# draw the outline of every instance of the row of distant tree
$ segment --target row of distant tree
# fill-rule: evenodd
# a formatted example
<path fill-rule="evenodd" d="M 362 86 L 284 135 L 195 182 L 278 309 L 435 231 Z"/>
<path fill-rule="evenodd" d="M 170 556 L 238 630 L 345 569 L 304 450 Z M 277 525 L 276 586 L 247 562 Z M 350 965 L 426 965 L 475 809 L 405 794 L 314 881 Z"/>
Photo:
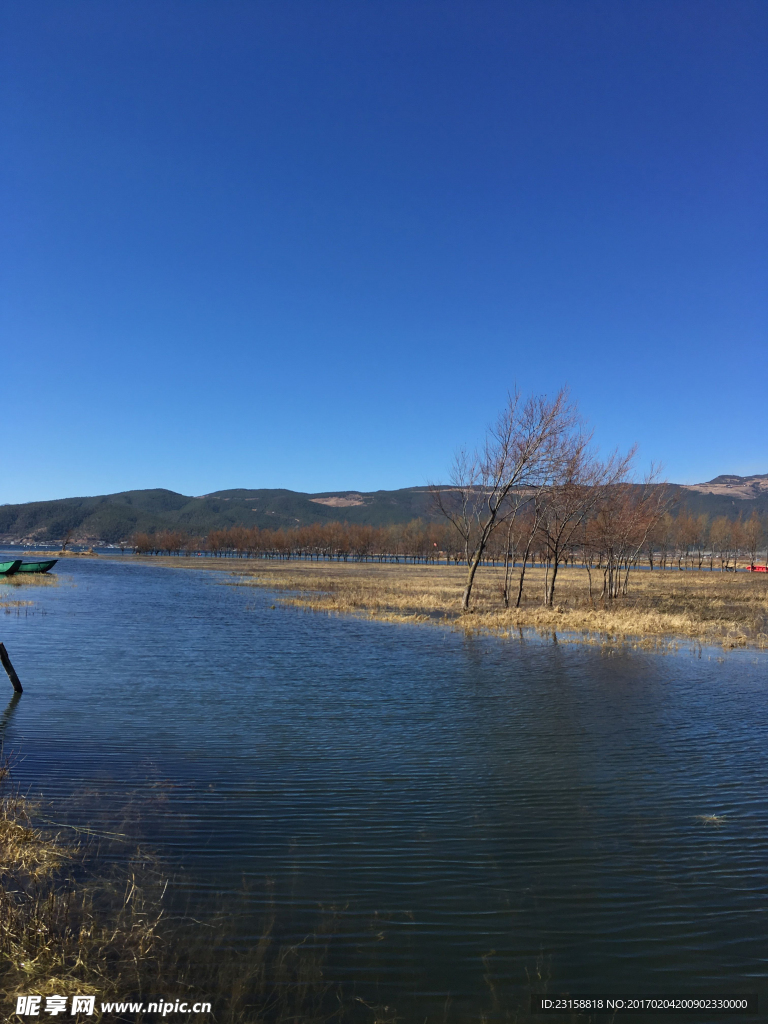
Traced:
<path fill-rule="evenodd" d="M 464 540 L 452 524 L 417 520 L 409 523 L 378 527 L 337 522 L 274 530 L 240 526 L 211 531 L 204 539 L 175 529 L 134 535 L 131 542 L 140 554 L 195 555 L 199 553 L 217 557 L 408 563 L 438 563 L 467 564 Z M 705 515 L 693 516 L 682 510 L 675 516 L 666 511 L 646 533 L 641 547 L 636 546 L 644 525 L 639 518 L 633 531 L 625 531 L 627 542 L 633 542 L 633 562 L 654 568 L 723 569 L 735 566 L 737 559 L 757 563 L 761 551 L 767 559 L 768 525 L 754 510 L 749 519 L 720 517 L 711 520 Z M 517 517 L 513 530 L 495 530 L 483 552 L 483 564 L 510 565 L 513 569 L 550 562 L 553 543 L 546 521 L 538 521 L 533 509 Z M 563 554 L 562 563 L 602 570 L 608 563 L 616 524 L 606 522 L 605 509 L 586 520 Z"/>
<path fill-rule="evenodd" d="M 203 550 L 214 556 L 431 562 L 442 560 L 467 566 L 461 607 L 468 611 L 477 570 L 488 563 L 504 565 L 503 604 L 521 604 L 527 566 L 540 562 L 545 568 L 544 603 L 552 607 L 559 568 L 581 563 L 588 572 L 590 601 L 593 597 L 593 568 L 602 573 L 601 599 L 611 601 L 627 593 L 630 573 L 636 566 L 692 568 L 733 568 L 739 555 L 754 563 L 765 537 L 764 525 L 756 513 L 749 520 L 692 516 L 682 509 L 674 516 L 672 495 L 653 469 L 638 483 L 631 474 L 636 449 L 602 459 L 592 446 L 592 438 L 563 388 L 555 397 L 512 395 L 478 450 L 457 452 L 448 486 L 431 488 L 435 510 L 442 515 L 438 522 L 422 521 L 380 528 L 343 523 L 318 524 L 280 531 L 236 526 L 211 532 L 204 542 L 177 531 L 138 535 L 134 541 L 137 552 L 177 553 Z"/>
<path fill-rule="evenodd" d="M 130 542 L 138 554 L 205 554 L 216 557 L 427 563 L 466 563 L 462 538 L 450 524 L 416 520 L 409 523 L 378 527 L 337 522 L 274 530 L 240 526 L 211 531 L 203 538 L 178 530 L 136 533 Z M 637 559 L 647 566 L 707 569 L 731 567 L 739 559 L 755 563 L 768 542 L 768 523 L 754 510 L 749 518 L 695 516 L 683 511 L 675 516 L 666 511 L 649 532 Z M 526 544 L 533 513 L 521 515 L 508 541 L 504 531 L 496 531 L 486 547 L 483 560 L 490 564 L 502 563 L 509 556 L 513 563 L 525 556 L 529 563 L 546 563 L 551 541 L 545 524 L 538 523 L 530 545 Z M 597 517 L 586 522 L 584 531 L 570 542 L 565 562 L 600 567 L 607 557 L 604 531 Z"/>
<path fill-rule="evenodd" d="M 646 549 L 647 557 L 652 568 L 655 560 L 663 567 L 671 564 L 681 568 L 714 568 L 716 562 L 720 568 L 734 567 L 738 558 L 753 564 L 757 564 L 761 551 L 768 562 L 768 519 L 760 516 L 755 508 L 748 518 L 720 516 L 712 519 L 705 514 L 695 516 L 684 510 L 674 516 L 666 512 L 650 532 Z"/>

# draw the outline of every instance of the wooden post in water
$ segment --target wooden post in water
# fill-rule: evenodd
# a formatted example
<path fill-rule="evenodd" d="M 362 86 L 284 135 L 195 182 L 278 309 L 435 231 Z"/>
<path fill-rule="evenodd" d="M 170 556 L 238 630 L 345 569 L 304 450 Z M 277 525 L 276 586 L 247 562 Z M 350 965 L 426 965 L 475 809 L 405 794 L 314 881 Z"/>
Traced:
<path fill-rule="evenodd" d="M 0 661 L 6 671 L 15 691 L 18 693 L 24 692 L 22 686 L 13 666 L 3 643 L 0 641 Z"/>

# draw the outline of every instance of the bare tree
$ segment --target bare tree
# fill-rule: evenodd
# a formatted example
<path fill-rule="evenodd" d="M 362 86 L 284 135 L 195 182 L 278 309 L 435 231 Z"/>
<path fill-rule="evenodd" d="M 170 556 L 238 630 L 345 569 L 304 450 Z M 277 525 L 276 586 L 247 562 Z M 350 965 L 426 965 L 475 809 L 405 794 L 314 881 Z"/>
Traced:
<path fill-rule="evenodd" d="M 678 514 L 675 521 L 674 537 L 676 550 L 676 558 L 678 566 L 678 570 L 682 571 L 684 561 L 687 566 L 690 552 L 695 542 L 695 535 L 697 527 L 697 522 L 687 511 L 681 510 Z"/>
<path fill-rule="evenodd" d="M 519 574 L 515 606 L 519 608 L 521 604 L 523 592 L 527 563 L 535 543 L 540 536 L 540 528 L 545 508 L 543 497 L 544 488 L 540 488 L 530 506 L 526 508 L 526 514 L 522 517 L 520 533 L 521 537 L 519 544 L 522 554 L 522 560 Z"/>
<path fill-rule="evenodd" d="M 738 564 L 738 559 L 739 555 L 746 547 L 745 528 L 740 515 L 731 523 L 731 534 L 733 554 L 733 571 L 736 571 Z"/>
<path fill-rule="evenodd" d="M 735 571 L 736 561 L 736 554 L 738 547 L 740 524 L 736 521 L 732 521 L 724 515 L 716 518 L 713 522 L 710 529 L 710 541 L 713 551 L 717 553 L 720 561 L 721 571 Z M 735 566 L 729 565 L 732 557 Z"/>
<path fill-rule="evenodd" d="M 697 556 L 697 565 L 698 571 L 702 569 L 705 548 L 708 531 L 708 516 L 704 513 L 695 518 L 694 541 L 694 546 Z"/>
<path fill-rule="evenodd" d="M 567 389 L 563 387 L 551 401 L 545 396 L 533 396 L 523 401 L 517 391 L 509 395 L 507 405 L 492 428 L 488 430 L 482 449 L 472 454 L 463 448 L 455 456 L 449 488 L 433 486 L 431 490 L 436 507 L 454 526 L 462 539 L 467 567 L 467 576 L 462 598 L 462 611 L 469 609 L 474 580 L 492 532 L 503 523 L 509 523 L 544 482 L 552 478 L 563 438 L 573 427 L 576 421 L 575 409 L 569 402 Z"/>
<path fill-rule="evenodd" d="M 750 558 L 750 566 L 754 567 L 757 560 L 757 553 L 762 537 L 763 531 L 761 523 L 756 509 L 753 509 L 750 518 L 746 523 L 744 527 L 745 542 Z"/>
<path fill-rule="evenodd" d="M 662 569 L 666 569 L 669 551 L 673 543 L 675 528 L 675 520 L 668 511 L 660 520 L 654 532 L 660 555 L 659 559 L 659 563 Z"/>
<path fill-rule="evenodd" d="M 624 479 L 635 452 L 635 447 L 625 457 L 615 453 L 605 462 L 599 461 L 590 448 L 591 436 L 580 433 L 562 437 L 557 459 L 559 472 L 544 497 L 544 505 L 540 529 L 545 545 L 547 565 L 545 573 L 544 604 L 553 607 L 556 581 L 559 567 L 565 560 L 583 525 L 602 500 L 607 488 L 616 485 Z"/>
<path fill-rule="evenodd" d="M 658 483 L 659 470 L 652 466 L 650 471 L 640 486 L 620 481 L 605 488 L 594 520 L 592 532 L 606 559 L 604 574 L 603 595 L 610 601 L 627 594 L 630 570 L 635 566 L 651 532 L 669 508 L 674 498 L 663 484 Z"/>

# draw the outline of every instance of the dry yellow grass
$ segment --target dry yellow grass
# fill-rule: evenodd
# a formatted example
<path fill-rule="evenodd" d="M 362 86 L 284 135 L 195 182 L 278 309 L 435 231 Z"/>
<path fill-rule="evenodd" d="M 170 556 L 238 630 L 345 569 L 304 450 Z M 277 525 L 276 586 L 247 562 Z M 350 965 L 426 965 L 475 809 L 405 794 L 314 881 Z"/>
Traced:
<path fill-rule="evenodd" d="M 58 579 L 56 575 L 28 573 L 18 574 L 18 573 L 11 576 L 0 577 L 0 586 L 11 589 L 16 588 L 20 589 L 32 587 L 48 587 L 58 585 Z"/>
<path fill-rule="evenodd" d="M 169 880 L 145 853 L 137 850 L 125 869 L 100 865 L 97 848 L 68 843 L 61 832 L 45 832 L 31 823 L 37 809 L 13 792 L 8 793 L 8 763 L 0 766 L 0 840 L 0 1004 L 10 1010 L 3 1020 L 22 1021 L 11 1009 L 18 994 L 48 996 L 95 995 L 94 1022 L 113 1018 L 101 1009 L 101 1000 L 156 1001 L 160 995 L 195 1001 L 212 1001 L 219 1024 L 319 1024 L 349 1018 L 351 998 L 329 983 L 324 976 L 330 945 L 342 922 L 339 913 L 326 912 L 316 931 L 300 942 L 283 943 L 277 934 L 278 914 L 274 905 L 265 915 L 259 939 L 247 953 L 232 955 L 225 948 L 231 938 L 233 899 L 205 920 L 166 912 L 165 898 Z M 395 1024 L 395 1016 L 384 1007 L 365 1004 L 367 1013 L 357 1018 L 371 1024 Z M 138 1022 L 146 1017 L 130 1012 L 119 1019 Z M 89 828 L 72 831 L 89 835 Z"/>
<path fill-rule="evenodd" d="M 114 960 L 119 958 L 132 969 L 138 955 L 150 952 L 154 939 L 154 928 L 136 906 L 124 900 L 120 909 L 109 921 L 99 921 L 94 914 L 94 887 L 76 883 L 73 871 L 82 860 L 82 849 L 65 841 L 60 834 L 48 833 L 31 825 L 31 806 L 14 792 L 6 793 L 0 802 L 0 986 L 0 997 L 9 1004 L 17 991 L 64 995 L 115 991 Z M 0 785 L 7 789 L 8 763 L 0 768 Z"/>
<path fill-rule="evenodd" d="M 242 561 L 235 571 L 239 583 L 291 592 L 280 602 L 319 611 L 356 614 L 390 621 L 437 622 L 465 629 L 495 632 L 531 627 L 543 632 L 572 633 L 587 641 L 608 637 L 652 643 L 668 638 L 680 638 L 730 647 L 747 646 L 768 649 L 768 578 L 761 575 L 711 572 L 639 571 L 632 573 L 628 595 L 609 604 L 589 600 L 587 573 L 579 567 L 559 572 L 555 608 L 543 607 L 544 570 L 539 568 L 527 571 L 522 607 L 504 609 L 502 599 L 503 569 L 484 567 L 478 575 L 472 612 L 460 614 L 460 598 L 465 575 L 463 567 L 365 563 L 319 563 L 288 561 Z M 207 561 L 205 568 L 225 568 L 226 562 Z M 162 559 L 169 564 L 181 564 L 181 559 Z"/>
<path fill-rule="evenodd" d="M 0 874 L 5 874 L 11 871 L 21 871 L 31 878 L 37 880 L 49 875 L 69 859 L 72 852 L 57 839 L 49 839 L 40 831 L 29 826 L 17 810 L 11 815 L 6 807 L 0 820 Z"/>
<path fill-rule="evenodd" d="M 38 587 L 53 587 L 58 586 L 58 579 L 54 576 L 50 576 L 43 574 L 18 574 L 8 577 L 0 577 L 0 608 L 7 616 L 14 612 L 19 615 L 22 609 L 33 607 L 34 601 L 21 599 L 15 596 Z"/>

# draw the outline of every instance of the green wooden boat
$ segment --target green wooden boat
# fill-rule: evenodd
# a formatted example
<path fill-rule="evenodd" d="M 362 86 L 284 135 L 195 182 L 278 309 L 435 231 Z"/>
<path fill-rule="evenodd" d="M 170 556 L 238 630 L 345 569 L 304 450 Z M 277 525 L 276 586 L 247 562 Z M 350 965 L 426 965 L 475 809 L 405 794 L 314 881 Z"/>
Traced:
<path fill-rule="evenodd" d="M 49 560 L 34 561 L 24 562 L 20 562 L 16 571 L 20 573 L 36 573 L 41 574 L 49 571 L 56 563 L 58 559 L 51 559 Z"/>
<path fill-rule="evenodd" d="M 17 572 L 22 563 L 21 559 L 0 562 L 0 575 L 9 576 Z"/>

